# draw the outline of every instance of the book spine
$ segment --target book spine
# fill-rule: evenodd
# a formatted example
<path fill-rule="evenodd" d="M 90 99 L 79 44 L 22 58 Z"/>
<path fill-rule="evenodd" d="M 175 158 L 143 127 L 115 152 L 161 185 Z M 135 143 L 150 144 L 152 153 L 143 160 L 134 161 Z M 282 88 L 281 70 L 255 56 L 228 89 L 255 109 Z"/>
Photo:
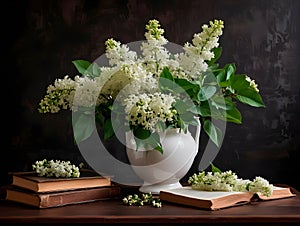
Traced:
<path fill-rule="evenodd" d="M 57 193 L 51 194 L 46 194 L 40 195 L 40 208 L 55 207 L 67 205 L 72 204 L 76 204 L 81 203 L 90 202 L 107 199 L 118 196 L 120 193 L 120 188 L 116 187 L 110 187 L 106 188 L 98 189 L 85 190 L 78 192 L 70 192 L 62 194 Z"/>

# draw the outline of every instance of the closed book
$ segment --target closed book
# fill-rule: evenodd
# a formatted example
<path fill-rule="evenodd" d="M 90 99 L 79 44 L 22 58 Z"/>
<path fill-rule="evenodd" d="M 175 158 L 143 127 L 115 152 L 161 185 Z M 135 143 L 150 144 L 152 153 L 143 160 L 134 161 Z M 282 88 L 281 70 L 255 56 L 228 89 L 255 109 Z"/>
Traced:
<path fill-rule="evenodd" d="M 39 208 L 43 208 L 58 207 L 67 205 L 84 203 L 115 198 L 120 195 L 120 187 L 112 185 L 108 186 L 93 188 L 82 189 L 66 191 L 56 192 L 40 193 L 36 193 L 32 191 L 24 189 L 14 186 L 9 186 L 6 191 L 6 199 L 11 201 L 28 205 Z"/>
<path fill-rule="evenodd" d="M 214 210 L 246 204 L 252 202 L 260 200 L 262 201 L 292 197 L 295 196 L 288 187 L 279 187 L 275 186 L 273 192 L 271 196 L 266 196 L 261 193 L 241 192 L 212 191 L 204 191 L 194 190 L 189 186 L 185 186 L 180 188 L 165 190 L 160 191 L 159 198 L 163 201 L 199 208 L 201 209 Z"/>
<path fill-rule="evenodd" d="M 60 191 L 77 189 L 97 187 L 107 186 L 111 186 L 111 178 L 107 176 L 104 177 L 93 171 L 84 171 L 80 173 L 80 177 L 76 178 L 60 178 L 39 176 L 34 172 L 16 172 L 12 173 L 12 185 L 19 186 L 17 187 L 28 189 L 35 192 L 47 192 Z"/>

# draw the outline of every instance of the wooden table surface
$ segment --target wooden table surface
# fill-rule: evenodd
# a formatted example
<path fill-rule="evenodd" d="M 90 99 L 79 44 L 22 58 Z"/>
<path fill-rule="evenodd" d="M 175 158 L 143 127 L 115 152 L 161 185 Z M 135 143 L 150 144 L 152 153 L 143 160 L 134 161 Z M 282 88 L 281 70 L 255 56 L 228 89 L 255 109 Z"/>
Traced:
<path fill-rule="evenodd" d="M 162 208 L 157 208 L 150 206 L 127 206 L 122 203 L 121 197 L 111 200 L 106 200 L 83 204 L 79 204 L 45 209 L 38 209 L 28 206 L 3 200 L 0 201 L 0 224 L 7 223 L 82 223 L 90 224 L 93 223 L 142 223 L 163 224 L 164 225 L 176 223 L 207 223 L 221 224 L 226 223 L 240 223 L 244 225 L 246 223 L 252 224 L 275 225 L 300 225 L 300 193 L 297 192 L 295 197 L 277 200 L 263 201 L 258 202 L 241 206 L 232 207 L 220 210 L 211 211 L 198 209 L 164 202 Z"/>

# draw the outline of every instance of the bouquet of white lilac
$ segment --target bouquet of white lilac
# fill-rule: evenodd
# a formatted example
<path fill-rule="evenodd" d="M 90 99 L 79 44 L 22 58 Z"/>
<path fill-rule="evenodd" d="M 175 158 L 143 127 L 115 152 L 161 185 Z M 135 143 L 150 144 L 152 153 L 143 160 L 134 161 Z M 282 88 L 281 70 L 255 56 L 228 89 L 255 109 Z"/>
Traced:
<path fill-rule="evenodd" d="M 163 153 L 158 133 L 169 128 L 179 128 L 186 133 L 189 125 L 198 126 L 196 118 L 200 119 L 202 127 L 209 137 L 217 146 L 221 145 L 222 132 L 212 120 L 220 120 L 240 124 L 243 120 L 235 102 L 239 102 L 255 107 L 264 107 L 257 85 L 250 77 L 244 74 L 236 74 L 236 68 L 234 64 L 227 64 L 221 68 L 217 62 L 222 53 L 218 43 L 224 27 L 223 21 L 219 20 L 210 21 L 208 25 L 203 25 L 200 33 L 195 34 L 191 43 L 186 43 L 180 53 L 171 53 L 166 47 L 168 40 L 163 36 L 164 32 L 158 20 L 152 19 L 146 26 L 145 39 L 140 46 L 141 54 L 131 50 L 127 45 L 113 39 L 109 39 L 105 42 L 106 48 L 105 54 L 109 61 L 109 66 L 99 65 L 95 62 L 91 63 L 85 60 L 72 61 L 80 74 L 71 79 L 68 75 L 61 79 L 57 79 L 53 85 L 49 85 L 47 93 L 41 101 L 39 107 L 39 113 L 55 113 L 63 109 L 69 109 L 73 111 L 73 125 L 75 140 L 79 142 L 89 137 L 96 128 L 95 121 L 100 123 L 104 133 L 104 140 L 113 137 L 116 133 L 115 129 L 123 126 L 132 131 L 137 141 L 137 148 L 150 146 Z"/>

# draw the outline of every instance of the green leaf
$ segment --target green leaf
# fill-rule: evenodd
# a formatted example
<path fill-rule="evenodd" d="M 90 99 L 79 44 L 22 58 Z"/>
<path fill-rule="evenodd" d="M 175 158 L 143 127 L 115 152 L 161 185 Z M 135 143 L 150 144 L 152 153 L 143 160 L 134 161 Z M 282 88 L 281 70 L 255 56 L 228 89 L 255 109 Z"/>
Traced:
<path fill-rule="evenodd" d="M 243 95 L 236 95 L 235 98 L 239 100 L 241 102 L 245 104 L 247 104 L 253 107 L 265 107 L 265 106 L 260 95 L 254 91 L 250 91 L 250 89 L 246 94 L 246 89 L 243 93 Z"/>
<path fill-rule="evenodd" d="M 199 105 L 201 106 L 197 107 L 198 111 L 199 114 L 203 117 L 210 117 L 211 115 L 211 110 L 209 105 Z"/>
<path fill-rule="evenodd" d="M 154 149 L 158 151 L 162 154 L 163 154 L 163 149 L 160 142 L 160 138 L 159 134 L 155 132 L 156 133 L 152 133 L 150 139 L 150 146 L 151 144 L 154 148 Z"/>
<path fill-rule="evenodd" d="M 217 81 L 219 84 L 219 86 L 224 87 L 226 86 L 226 83 L 223 83 L 228 80 L 235 74 L 236 68 L 234 64 L 226 64 L 223 68 L 214 72 L 216 75 Z"/>
<path fill-rule="evenodd" d="M 235 107 L 231 109 L 226 111 L 226 118 L 228 122 L 232 122 L 237 124 L 241 124 L 242 122 L 242 117 L 240 111 Z"/>
<path fill-rule="evenodd" d="M 235 75 L 230 78 L 231 86 L 234 90 L 238 93 L 242 92 L 243 90 L 248 88 L 250 87 L 250 83 L 246 80 L 246 75 Z"/>
<path fill-rule="evenodd" d="M 250 191 L 251 185 L 250 181 L 249 183 L 246 184 L 246 190 L 249 191 Z"/>
<path fill-rule="evenodd" d="M 133 133 L 135 137 L 137 151 L 142 148 L 149 149 L 154 149 L 158 151 L 162 154 L 163 154 L 163 150 L 160 142 L 160 138 L 158 133 L 152 133 L 148 130 L 146 130 L 140 127 L 133 129 Z"/>
<path fill-rule="evenodd" d="M 214 72 L 218 83 L 219 83 L 219 87 L 221 83 L 226 81 L 226 70 L 224 67 L 223 69 L 217 70 Z"/>
<path fill-rule="evenodd" d="M 210 120 L 206 119 L 203 124 L 203 126 L 204 130 L 212 141 L 219 147 L 220 147 L 221 142 L 222 134 L 221 130 L 214 125 Z"/>
<path fill-rule="evenodd" d="M 220 47 L 216 48 L 213 48 L 212 51 L 214 54 L 214 58 L 213 58 L 209 61 L 207 62 L 208 66 L 210 66 L 216 62 L 220 57 L 222 53 L 222 48 Z"/>
<path fill-rule="evenodd" d="M 89 62 L 85 60 L 75 60 L 71 62 L 73 63 L 80 74 L 84 75 L 86 71 L 89 67 L 90 66 L 90 62 Z"/>
<path fill-rule="evenodd" d="M 137 128 L 134 128 L 133 132 L 134 136 L 138 138 L 139 139 L 143 140 L 148 138 L 151 134 L 152 133 L 148 130 L 146 130 L 140 127 L 135 127 Z"/>
<path fill-rule="evenodd" d="M 73 128 L 74 138 L 76 143 L 79 143 L 84 140 L 91 136 L 91 135 L 95 129 L 95 124 L 93 116 L 91 114 L 87 114 L 81 113 L 80 114 L 78 117 L 74 117 L 73 120 Z"/>
<path fill-rule="evenodd" d="M 217 167 L 212 164 L 214 163 L 210 163 L 212 169 L 212 173 L 218 173 L 216 172 L 221 173 L 223 172 Z"/>
<path fill-rule="evenodd" d="M 217 90 L 215 86 L 205 86 L 201 88 L 198 94 L 198 100 L 200 101 L 204 101 L 209 99 L 215 94 L 216 90 Z"/>
<path fill-rule="evenodd" d="M 207 101 L 203 101 L 205 102 L 201 102 L 201 104 L 196 106 L 197 105 L 194 105 L 187 110 L 189 110 L 193 113 L 201 115 L 203 117 L 209 117 L 211 116 L 211 112 L 210 107 Z"/>
<path fill-rule="evenodd" d="M 230 80 L 226 80 L 228 81 L 223 81 L 218 83 L 219 87 L 224 88 L 225 87 L 229 87 L 231 83 L 230 84 Z"/>
<path fill-rule="evenodd" d="M 107 140 L 113 137 L 115 133 L 112 125 L 111 119 L 106 119 L 104 122 L 103 131 L 104 129 L 104 140 Z"/>
<path fill-rule="evenodd" d="M 161 145 L 159 143 L 159 145 L 154 148 L 154 149 L 158 151 L 162 154 L 163 154 L 163 149 Z"/>
<path fill-rule="evenodd" d="M 184 131 L 185 132 L 186 132 L 188 128 L 188 124 L 184 122 L 186 121 L 182 120 L 182 119 L 180 116 L 177 120 L 178 127 Z"/>
<path fill-rule="evenodd" d="M 226 67 L 227 65 L 226 72 L 226 80 L 230 79 L 232 75 L 233 76 L 235 74 L 236 68 L 234 64 L 227 64 Z"/>
<path fill-rule="evenodd" d="M 197 114 L 203 117 L 225 120 L 226 118 L 226 110 L 225 110 L 221 108 L 216 108 L 212 102 L 213 101 L 203 101 L 205 102 L 201 102 L 201 104 L 196 106 L 190 107 L 188 110 L 195 114 Z"/>
<path fill-rule="evenodd" d="M 212 106 L 216 107 L 218 109 L 230 110 L 231 109 L 234 107 L 235 107 L 235 105 L 231 100 L 230 98 L 221 96 L 216 95 L 211 98 L 211 102 Z"/>
<path fill-rule="evenodd" d="M 100 114 L 95 114 L 95 120 L 96 122 L 101 124 L 101 126 L 104 120 L 103 116 L 99 113 Z"/>
<path fill-rule="evenodd" d="M 251 87 L 249 82 L 246 80 L 246 76 L 244 75 L 235 75 L 231 77 L 231 87 L 235 92 L 234 98 L 245 104 L 247 104 L 254 107 L 263 107 L 265 106 L 263 102 L 262 98 L 258 92 Z"/>
<path fill-rule="evenodd" d="M 203 80 L 203 86 L 215 86 L 217 85 L 217 81 L 215 76 L 212 72 L 208 71 L 210 72 L 206 72 L 204 75 Z"/>
<path fill-rule="evenodd" d="M 174 79 L 172 75 L 169 71 L 167 67 L 165 67 L 161 73 L 159 79 L 159 88 L 161 91 L 174 92 L 176 87 L 175 85 Z"/>
<path fill-rule="evenodd" d="M 168 68 L 169 67 L 164 67 L 160 75 L 160 78 L 164 78 L 169 80 L 174 81 L 174 79 Z"/>
<path fill-rule="evenodd" d="M 85 75 L 89 75 L 91 77 L 99 77 L 99 76 L 101 72 L 101 70 L 97 63 L 92 63 L 87 69 L 84 73 Z"/>
<path fill-rule="evenodd" d="M 186 99 L 177 99 L 174 105 L 174 107 L 178 113 L 178 114 L 182 114 L 186 113 L 188 108 L 190 108 L 191 104 L 189 100 L 188 102 L 186 101 L 184 100 Z"/>
<path fill-rule="evenodd" d="M 188 90 L 194 89 L 198 87 L 198 85 L 192 83 L 185 79 L 174 79 L 175 83 L 180 86 L 183 90 L 187 91 Z"/>
<path fill-rule="evenodd" d="M 197 127 L 197 121 L 194 116 L 195 115 L 190 112 L 187 112 L 183 114 L 180 114 L 180 117 L 182 121 L 186 124 L 196 125 Z"/>

